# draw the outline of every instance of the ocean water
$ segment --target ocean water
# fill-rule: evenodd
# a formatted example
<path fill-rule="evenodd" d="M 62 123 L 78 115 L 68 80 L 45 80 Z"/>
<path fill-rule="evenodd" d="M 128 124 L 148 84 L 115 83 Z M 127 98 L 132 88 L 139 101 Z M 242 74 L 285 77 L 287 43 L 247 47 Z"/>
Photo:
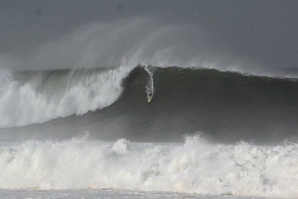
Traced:
<path fill-rule="evenodd" d="M 153 68 L 150 75 L 141 65 L 134 68 L 94 69 L 39 71 L 27 71 L 11 73 L 2 73 L 1 118 L 0 179 L 1 197 L 62 198 L 163 198 L 167 197 L 182 198 L 188 197 L 201 198 L 267 197 L 282 198 L 296 198 L 298 183 L 297 155 L 298 149 L 295 139 L 297 112 L 293 109 L 298 105 L 295 79 L 253 76 L 207 69 L 183 69 L 178 67 L 160 68 Z M 151 102 L 147 103 L 146 92 L 153 87 L 153 80 L 156 89 Z"/>
<path fill-rule="evenodd" d="M 211 69 L 202 69 L 171 67 L 162 68 L 150 66 L 144 70 L 143 66 L 109 69 L 94 69 L 6 72 L 2 72 L 2 79 L 0 104 L 1 120 L 0 177 L 1 198 L 149 198 L 230 198 L 241 197 L 296 198 L 298 183 L 298 146 L 296 141 L 297 117 L 296 79 L 248 75 Z M 146 96 L 150 92 L 155 94 L 149 104 Z"/>
<path fill-rule="evenodd" d="M 241 24 L 243 35 L 236 28 L 233 34 L 229 34 L 224 26 L 216 26 L 212 34 L 194 22 L 194 17 L 200 19 L 199 13 L 187 13 L 180 20 L 163 18 L 160 12 L 152 17 L 145 15 L 102 21 L 87 23 L 67 31 L 70 26 L 59 25 L 66 28 L 54 37 L 50 31 L 47 39 L 20 45 L 16 40 L 6 40 L 0 48 L 0 198 L 190 198 L 298 198 L 298 87 L 294 40 L 289 36 L 298 34 L 283 35 L 291 30 L 284 25 L 272 34 L 260 30 L 263 26 L 272 32 L 273 23 L 280 23 L 280 17 L 276 18 L 277 10 L 268 22 L 246 31 L 246 19 Z M 43 24 L 50 9 L 40 9 L 35 12 L 42 20 L 34 22 Z M 218 4 L 220 13 L 226 14 L 224 5 Z M 118 12 L 126 6 L 118 4 Z M 289 19 L 294 19 L 290 11 L 288 7 Z M 289 43 L 288 52 L 282 46 Z M 271 10 L 270 6 L 260 10 Z M 26 35 L 18 32 L 25 39 Z M 206 9 L 202 6 L 202 14 Z M 60 23 L 60 18 L 55 23 Z"/>

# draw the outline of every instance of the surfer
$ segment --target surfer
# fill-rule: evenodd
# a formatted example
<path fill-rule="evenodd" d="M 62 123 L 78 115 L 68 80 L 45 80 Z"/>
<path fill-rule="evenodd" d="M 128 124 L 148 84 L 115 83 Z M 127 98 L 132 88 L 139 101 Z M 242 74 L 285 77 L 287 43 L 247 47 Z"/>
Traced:
<path fill-rule="evenodd" d="M 150 103 L 153 97 L 154 93 L 153 78 L 153 70 L 152 68 L 148 66 L 144 66 L 145 71 L 149 74 L 149 79 L 146 86 L 146 90 L 148 103 Z"/>
<path fill-rule="evenodd" d="M 150 103 L 152 99 L 153 95 L 152 91 L 151 93 L 150 91 L 147 95 L 148 103 Z"/>

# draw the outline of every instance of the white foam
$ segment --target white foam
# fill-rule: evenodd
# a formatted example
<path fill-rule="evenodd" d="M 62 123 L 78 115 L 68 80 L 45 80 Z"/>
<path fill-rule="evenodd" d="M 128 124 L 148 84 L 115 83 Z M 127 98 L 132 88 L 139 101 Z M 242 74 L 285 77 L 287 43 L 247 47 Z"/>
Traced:
<path fill-rule="evenodd" d="M 240 143 L 236 145 L 218 145 L 210 144 L 199 137 L 186 138 L 185 144 L 171 145 L 152 145 L 136 143 L 131 143 L 124 139 L 119 140 L 115 143 L 102 143 L 76 139 L 60 142 L 44 141 L 46 142 L 28 141 L 10 146 L 2 146 L 0 150 L 0 189 L 25 189 L 29 188 L 46 189 L 73 189 L 100 188 L 147 191 L 160 191 L 183 192 L 203 194 L 266 197 L 298 197 L 298 144 L 292 144 L 270 147 L 255 146 L 247 143 Z"/>
<path fill-rule="evenodd" d="M 121 139 L 117 141 L 113 146 L 111 150 L 116 152 L 118 154 L 124 154 L 128 153 L 129 149 L 129 144 L 131 143 L 127 140 L 125 139 Z"/>
<path fill-rule="evenodd" d="M 73 114 L 82 115 L 89 111 L 92 111 L 106 107 L 110 105 L 118 99 L 123 90 L 121 84 L 124 77 L 127 76 L 131 68 L 127 67 L 122 67 L 95 74 L 97 79 L 91 84 L 86 85 L 79 82 L 73 85 L 59 96 L 58 100 L 50 97 L 36 90 L 36 88 L 42 83 L 42 76 L 36 76 L 25 83 L 19 82 L 8 73 L 3 72 L 0 76 L 0 82 L 5 82 L 0 85 L 0 127 L 5 127 L 22 126 L 34 123 L 42 123 L 49 120 L 60 117 L 65 117 Z M 66 85 L 61 85 L 62 87 Z"/>

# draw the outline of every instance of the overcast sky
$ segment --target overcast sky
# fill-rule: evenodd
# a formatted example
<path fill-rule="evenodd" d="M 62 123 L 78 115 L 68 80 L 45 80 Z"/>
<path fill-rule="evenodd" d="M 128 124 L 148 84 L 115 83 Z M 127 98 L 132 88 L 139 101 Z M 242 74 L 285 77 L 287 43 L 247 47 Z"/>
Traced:
<path fill-rule="evenodd" d="M 180 24 L 192 24 L 209 36 L 209 40 L 216 44 L 217 47 L 258 62 L 264 65 L 274 67 L 298 67 L 298 10 L 298 0 L 292 0 L 182 0 L 127 0 L 123 1 L 117 0 L 0 0 L 0 54 L 6 54 L 17 56 L 21 56 L 33 50 L 47 42 L 55 42 L 64 36 L 72 33 L 79 27 L 91 22 L 102 23 L 108 23 L 122 19 L 136 17 L 150 16 L 161 25 Z"/>

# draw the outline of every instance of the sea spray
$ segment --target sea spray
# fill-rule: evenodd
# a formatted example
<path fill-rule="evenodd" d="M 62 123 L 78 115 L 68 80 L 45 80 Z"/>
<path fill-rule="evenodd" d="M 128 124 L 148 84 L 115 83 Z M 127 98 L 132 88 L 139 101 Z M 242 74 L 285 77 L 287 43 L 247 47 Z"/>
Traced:
<path fill-rule="evenodd" d="M 56 118 L 69 116 L 73 114 L 80 115 L 84 114 L 89 111 L 93 111 L 99 109 L 109 106 L 117 100 L 123 91 L 122 80 L 130 73 L 131 67 L 119 67 L 121 68 L 106 70 L 94 70 L 82 69 L 81 72 L 75 72 L 71 70 L 62 70 L 39 72 L 20 72 L 13 75 L 0 75 L 0 81 L 5 83 L 0 85 L 0 128 L 28 125 L 34 123 L 42 123 Z"/>
<path fill-rule="evenodd" d="M 204 194 L 223 195 L 269 197 L 297 197 L 298 175 L 297 161 L 298 157 L 298 144 L 282 145 L 272 147 L 258 146 L 242 142 L 235 145 L 219 145 L 211 144 L 199 136 L 187 137 L 185 144 L 158 144 L 132 143 L 124 139 L 119 140 L 114 143 L 89 141 L 85 135 L 80 142 L 79 138 L 59 142 L 47 141 L 42 142 L 33 140 L 0 147 L 0 162 L 1 170 L 0 189 L 26 189 L 30 188 L 45 189 L 84 189 L 91 188 L 96 189 L 101 188 L 148 191 L 163 191 L 184 192 Z"/>

